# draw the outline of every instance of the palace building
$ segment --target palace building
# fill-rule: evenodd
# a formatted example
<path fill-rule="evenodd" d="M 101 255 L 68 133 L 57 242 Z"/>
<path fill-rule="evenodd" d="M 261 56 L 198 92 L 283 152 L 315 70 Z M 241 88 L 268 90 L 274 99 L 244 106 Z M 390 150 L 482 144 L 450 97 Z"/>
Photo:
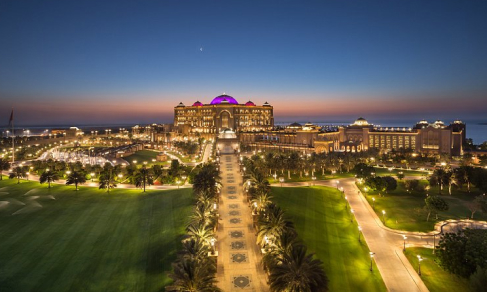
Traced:
<path fill-rule="evenodd" d="M 258 106 L 251 101 L 241 104 L 236 99 L 228 95 L 224 94 L 214 98 L 209 104 L 204 104 L 199 101 L 194 102 L 191 106 L 185 106 L 182 102 L 174 108 L 174 126 L 179 133 L 188 134 L 195 133 L 217 135 L 223 131 L 229 129 L 235 132 L 248 131 L 265 131 L 274 128 L 273 107 L 266 102 L 262 105 Z"/>

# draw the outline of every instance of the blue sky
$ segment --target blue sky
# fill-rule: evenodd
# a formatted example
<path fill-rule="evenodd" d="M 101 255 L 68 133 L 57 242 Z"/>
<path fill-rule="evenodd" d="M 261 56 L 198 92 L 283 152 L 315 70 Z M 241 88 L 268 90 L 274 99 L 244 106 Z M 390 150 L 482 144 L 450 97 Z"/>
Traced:
<path fill-rule="evenodd" d="M 151 1 L 20 1 L 0 2 L 0 115 L 7 117 L 13 105 L 20 123 L 29 124 L 76 123 L 103 123 L 162 122 L 171 120 L 173 107 L 180 101 L 190 104 L 197 99 L 209 103 L 213 97 L 225 92 L 243 103 L 249 99 L 257 103 L 268 102 L 275 106 L 276 119 L 286 120 L 304 117 L 314 120 L 348 119 L 354 117 L 409 119 L 425 118 L 482 118 L 487 110 L 487 2 L 483 1 Z"/>

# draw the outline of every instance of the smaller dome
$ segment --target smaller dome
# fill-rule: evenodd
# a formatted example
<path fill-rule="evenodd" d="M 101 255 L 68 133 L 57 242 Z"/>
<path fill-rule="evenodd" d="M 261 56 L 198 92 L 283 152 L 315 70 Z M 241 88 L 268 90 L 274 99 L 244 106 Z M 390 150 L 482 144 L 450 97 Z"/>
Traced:
<path fill-rule="evenodd" d="M 265 106 L 271 106 L 267 101 L 262 105 Z"/>
<path fill-rule="evenodd" d="M 295 122 L 291 124 L 287 127 L 292 128 L 301 128 L 302 126 L 302 125 L 296 122 Z"/>
<path fill-rule="evenodd" d="M 245 106 L 256 106 L 253 102 L 249 100 L 246 104 L 245 102 Z"/>
<path fill-rule="evenodd" d="M 196 101 L 192 106 L 203 106 L 203 105 L 200 101 Z"/>
<path fill-rule="evenodd" d="M 353 125 L 356 126 L 368 126 L 369 124 L 367 120 L 362 117 L 359 117 L 354 123 Z"/>
<path fill-rule="evenodd" d="M 179 107 L 185 107 L 185 105 L 181 102 L 176 106 Z"/>

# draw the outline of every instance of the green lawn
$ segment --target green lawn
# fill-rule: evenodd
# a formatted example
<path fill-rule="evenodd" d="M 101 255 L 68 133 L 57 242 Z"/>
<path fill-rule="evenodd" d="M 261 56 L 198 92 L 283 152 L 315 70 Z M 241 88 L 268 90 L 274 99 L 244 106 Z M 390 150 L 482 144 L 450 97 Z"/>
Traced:
<path fill-rule="evenodd" d="M 407 193 L 400 181 L 398 181 L 398 187 L 395 191 L 385 194 L 381 197 L 375 192 L 368 191 L 366 197 L 370 205 L 374 205 L 372 198 L 375 198 L 375 210 L 378 216 L 382 219 L 382 210 L 386 210 L 386 226 L 395 229 L 411 231 L 421 231 L 423 232 L 432 231 L 436 222 L 449 219 L 465 219 L 469 217 L 471 213 L 466 205 L 475 198 L 475 196 L 480 194 L 476 189 L 469 193 L 465 190 L 460 190 L 456 189 L 452 191 L 452 196 L 448 195 L 448 191 L 444 189 L 442 197 L 449 205 L 449 210 L 444 212 L 440 212 L 436 221 L 433 213 L 430 217 L 430 222 L 426 221 L 427 214 L 424 209 L 425 203 L 426 193 L 438 195 L 437 187 L 433 188 L 427 192 L 422 193 L 416 192 Z M 475 220 L 487 220 L 487 214 L 477 211 L 474 216 Z M 358 185 L 362 189 L 364 188 Z"/>
<path fill-rule="evenodd" d="M 273 187 L 272 191 L 275 202 L 283 208 L 294 223 L 300 237 L 306 244 L 311 252 L 315 252 L 317 257 L 324 262 L 324 268 L 329 279 L 329 291 L 385 291 L 386 289 L 381 277 L 375 266 L 373 274 L 369 270 L 370 261 L 369 250 L 362 237 L 362 244 L 358 240 L 358 225 L 350 222 L 350 213 L 345 210 L 345 202 L 340 192 L 328 187 L 313 187 L 285 188 Z"/>
<path fill-rule="evenodd" d="M 102 190 L 83 187 L 76 193 L 73 186 L 62 186 L 56 185 L 49 191 L 46 186 L 33 182 L 23 182 L 17 186 L 16 180 L 2 180 L 0 184 L 0 201 L 10 201 L 7 205 L 0 204 L 0 291 L 161 291 L 171 281 L 167 276 L 176 252 L 180 247 L 180 241 L 191 210 L 192 202 L 190 189 L 163 191 L 150 191 L 144 195 L 140 190 L 115 189 L 108 194 Z"/>
<path fill-rule="evenodd" d="M 455 291 L 457 292 L 468 291 L 469 284 L 468 280 L 449 273 L 439 266 L 437 258 L 433 253 L 433 249 L 421 248 L 408 248 L 405 253 L 409 261 L 417 272 L 418 268 L 418 260 L 417 255 L 420 255 L 424 259 L 421 263 L 421 277 L 428 289 L 432 292 L 442 292 Z"/>
<path fill-rule="evenodd" d="M 389 171 L 388 168 L 381 168 L 375 167 L 375 172 L 377 176 L 386 176 L 388 175 L 397 176 L 399 172 L 401 172 L 406 176 L 416 176 L 420 177 L 423 176 L 428 175 L 428 172 L 415 170 L 391 169 L 393 170 Z"/>
<path fill-rule="evenodd" d="M 129 156 L 122 158 L 125 160 L 129 163 L 133 163 L 135 159 L 139 165 L 143 164 L 143 162 L 147 162 L 147 165 L 150 166 L 154 164 L 158 164 L 163 165 L 168 163 L 166 162 L 152 162 L 152 159 L 156 159 L 158 152 L 153 151 L 149 150 L 140 150 Z"/>

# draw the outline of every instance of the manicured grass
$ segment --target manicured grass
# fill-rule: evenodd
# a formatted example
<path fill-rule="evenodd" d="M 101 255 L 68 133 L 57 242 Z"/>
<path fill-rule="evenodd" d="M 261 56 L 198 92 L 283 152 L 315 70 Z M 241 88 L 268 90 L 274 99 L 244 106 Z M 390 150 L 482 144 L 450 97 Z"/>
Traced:
<path fill-rule="evenodd" d="M 140 150 L 129 156 L 122 158 L 125 160 L 129 163 L 131 163 L 135 160 L 136 160 L 138 165 L 142 165 L 144 163 L 142 162 L 147 162 L 147 165 L 150 166 L 154 164 L 161 164 L 159 165 L 167 164 L 167 162 L 152 162 L 152 159 L 156 159 L 158 152 L 153 151 L 149 150 Z"/>
<path fill-rule="evenodd" d="M 173 155 L 177 157 L 184 163 L 192 163 L 193 161 L 193 159 L 189 159 L 191 158 L 188 156 L 184 156 L 184 157 L 180 154 L 176 152 L 170 151 L 165 151 L 169 154 Z M 201 157 L 197 159 L 195 159 L 196 163 L 197 162 L 201 161 Z"/>
<path fill-rule="evenodd" d="M 350 213 L 345 210 L 345 202 L 340 192 L 332 188 L 324 187 L 313 187 L 285 188 L 273 187 L 272 192 L 276 203 L 283 208 L 294 223 L 300 237 L 308 247 L 309 251 L 316 253 L 316 257 L 324 262 L 324 268 L 329 279 L 329 291 L 385 291 L 386 289 L 381 277 L 375 266 L 373 274 L 369 270 L 370 260 L 368 248 L 362 236 L 362 244 L 358 240 L 358 225 L 350 222 Z"/>
<path fill-rule="evenodd" d="M 416 176 L 420 177 L 429 175 L 428 174 L 428 173 L 424 171 L 413 170 L 393 169 L 389 172 L 388 168 L 383 168 L 375 167 L 375 172 L 377 176 L 389 176 L 387 175 L 397 176 L 399 172 L 402 172 L 406 177 L 409 176 Z"/>
<path fill-rule="evenodd" d="M 464 291 L 468 291 L 469 283 L 467 279 L 451 274 L 439 266 L 437 257 L 433 254 L 433 250 L 425 248 L 408 248 L 405 254 L 409 261 L 417 272 L 418 270 L 418 260 L 417 255 L 420 255 L 424 259 L 421 263 L 421 277 L 428 289 L 432 292 L 443 292 L 454 291 L 459 292 Z"/>
<path fill-rule="evenodd" d="M 373 203 L 372 198 L 375 198 L 375 210 L 378 216 L 382 219 L 382 210 L 386 210 L 385 222 L 388 227 L 395 229 L 411 231 L 420 231 L 425 232 L 432 231 L 436 222 L 451 219 L 465 219 L 469 217 L 471 213 L 466 205 L 475 198 L 475 196 L 481 194 L 476 189 L 469 193 L 463 190 L 453 190 L 451 197 L 445 189 L 441 197 L 449 203 L 449 210 L 438 214 L 438 220 L 435 219 L 435 215 L 432 213 L 429 221 L 426 221 L 427 215 L 426 211 L 424 210 L 426 194 L 434 195 L 438 194 L 437 188 L 433 188 L 427 192 L 420 193 L 416 192 L 407 193 L 403 186 L 402 182 L 398 181 L 398 189 L 387 194 L 382 193 L 382 198 L 375 192 L 368 191 L 366 197 L 367 200 L 372 207 Z M 487 214 L 477 211 L 473 217 L 477 220 L 487 220 Z M 357 185 L 362 189 L 364 187 Z"/>
<path fill-rule="evenodd" d="M 185 189 L 165 191 L 148 191 L 145 195 L 139 190 L 116 189 L 108 193 L 94 188 L 82 187 L 77 193 L 72 186 L 62 186 L 56 185 L 50 190 L 44 185 L 34 182 L 23 182 L 17 186 L 16 180 L 5 180 L 0 182 L 0 201 L 9 201 L 10 203 L 0 208 L 0 291 L 163 291 L 163 287 L 171 282 L 166 273 L 171 270 L 171 263 L 175 258 L 192 206 L 191 189 Z"/>

